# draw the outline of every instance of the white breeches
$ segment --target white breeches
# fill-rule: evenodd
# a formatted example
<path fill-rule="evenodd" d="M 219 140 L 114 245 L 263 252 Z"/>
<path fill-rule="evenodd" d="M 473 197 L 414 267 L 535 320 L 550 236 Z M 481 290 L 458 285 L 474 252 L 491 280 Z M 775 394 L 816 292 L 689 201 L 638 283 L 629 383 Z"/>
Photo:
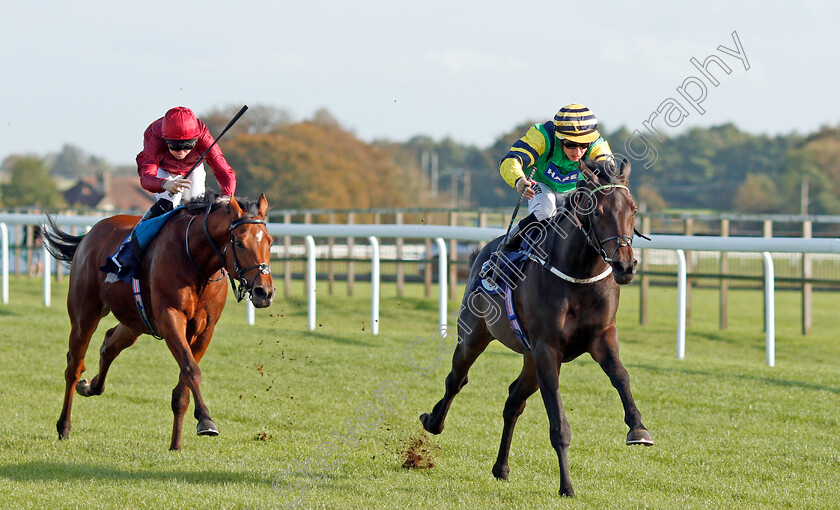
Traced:
<path fill-rule="evenodd" d="M 557 204 L 562 204 L 566 193 L 558 193 L 554 191 L 546 185 L 541 183 L 535 183 L 532 187 L 536 194 L 528 203 L 528 213 L 534 213 L 537 219 L 541 221 L 549 218 L 554 215 L 557 208 Z"/>
<path fill-rule="evenodd" d="M 163 192 L 155 194 L 156 200 L 162 198 L 171 201 L 174 207 L 178 206 L 182 200 L 188 200 L 204 193 L 205 189 L 206 173 L 203 164 L 199 164 L 193 171 L 188 178 L 190 182 L 190 189 L 185 189 L 181 192 L 171 196 L 168 191 L 164 190 Z M 157 177 L 162 178 L 169 178 L 178 174 L 172 174 L 158 167 Z"/>

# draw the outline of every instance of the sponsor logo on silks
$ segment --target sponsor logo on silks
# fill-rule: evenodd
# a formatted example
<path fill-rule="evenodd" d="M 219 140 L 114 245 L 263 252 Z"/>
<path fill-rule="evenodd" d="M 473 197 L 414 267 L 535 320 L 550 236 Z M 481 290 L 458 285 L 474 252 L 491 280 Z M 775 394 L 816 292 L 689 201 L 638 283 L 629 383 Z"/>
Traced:
<path fill-rule="evenodd" d="M 573 171 L 568 174 L 563 175 L 553 163 L 549 163 L 545 171 L 546 176 L 557 184 L 565 184 L 576 183 L 579 179 L 579 171 Z"/>

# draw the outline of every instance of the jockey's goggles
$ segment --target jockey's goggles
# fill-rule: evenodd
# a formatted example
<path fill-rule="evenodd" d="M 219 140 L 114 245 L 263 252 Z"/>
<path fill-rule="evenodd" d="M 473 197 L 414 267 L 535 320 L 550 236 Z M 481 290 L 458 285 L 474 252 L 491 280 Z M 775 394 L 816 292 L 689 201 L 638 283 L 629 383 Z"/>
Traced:
<path fill-rule="evenodd" d="M 562 141 L 562 145 L 566 148 L 571 150 L 576 149 L 581 149 L 585 151 L 589 149 L 591 143 L 577 143 L 564 139 Z"/>
<path fill-rule="evenodd" d="M 179 151 L 192 150 L 195 146 L 197 141 L 197 137 L 192 139 L 178 140 L 165 139 L 165 142 L 169 150 L 175 151 Z"/>

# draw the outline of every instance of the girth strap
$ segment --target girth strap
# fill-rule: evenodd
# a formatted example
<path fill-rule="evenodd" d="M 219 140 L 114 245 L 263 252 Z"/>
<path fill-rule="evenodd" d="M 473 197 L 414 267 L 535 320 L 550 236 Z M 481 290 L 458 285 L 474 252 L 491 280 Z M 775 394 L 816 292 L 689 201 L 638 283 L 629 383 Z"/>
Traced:
<path fill-rule="evenodd" d="M 163 337 L 159 335 L 149 318 L 143 302 L 141 289 L 139 280 L 137 278 L 133 277 L 131 281 L 134 300 L 141 318 L 144 324 L 152 336 L 159 340 L 163 340 Z"/>
<path fill-rule="evenodd" d="M 531 351 L 531 346 L 526 333 L 524 331 L 518 319 L 513 301 L 513 291 L 510 286 L 505 285 L 505 304 L 506 310 L 511 327 L 513 331 L 516 335 L 520 342 L 527 351 Z"/>

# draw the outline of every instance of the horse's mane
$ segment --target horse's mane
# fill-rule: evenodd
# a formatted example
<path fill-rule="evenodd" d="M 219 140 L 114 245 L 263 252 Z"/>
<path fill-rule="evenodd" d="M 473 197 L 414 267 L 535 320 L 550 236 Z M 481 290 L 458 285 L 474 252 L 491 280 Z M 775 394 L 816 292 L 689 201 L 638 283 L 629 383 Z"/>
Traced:
<path fill-rule="evenodd" d="M 620 179 L 618 175 L 619 171 L 616 164 L 615 158 L 611 157 L 604 157 L 596 161 L 588 160 L 584 163 L 598 178 L 602 184 L 615 184 L 619 183 Z M 585 185 L 586 180 L 584 179 L 578 183 L 578 187 L 586 186 Z"/>
<path fill-rule="evenodd" d="M 230 200 L 228 196 L 218 195 L 214 190 L 207 190 L 206 192 L 182 203 L 186 213 L 193 215 L 202 213 L 206 211 L 210 205 L 210 213 L 224 207 L 229 207 Z M 244 197 L 236 197 L 236 200 L 241 208 L 248 213 L 249 216 L 255 216 L 259 214 L 259 209 L 257 201 L 252 201 Z"/>

